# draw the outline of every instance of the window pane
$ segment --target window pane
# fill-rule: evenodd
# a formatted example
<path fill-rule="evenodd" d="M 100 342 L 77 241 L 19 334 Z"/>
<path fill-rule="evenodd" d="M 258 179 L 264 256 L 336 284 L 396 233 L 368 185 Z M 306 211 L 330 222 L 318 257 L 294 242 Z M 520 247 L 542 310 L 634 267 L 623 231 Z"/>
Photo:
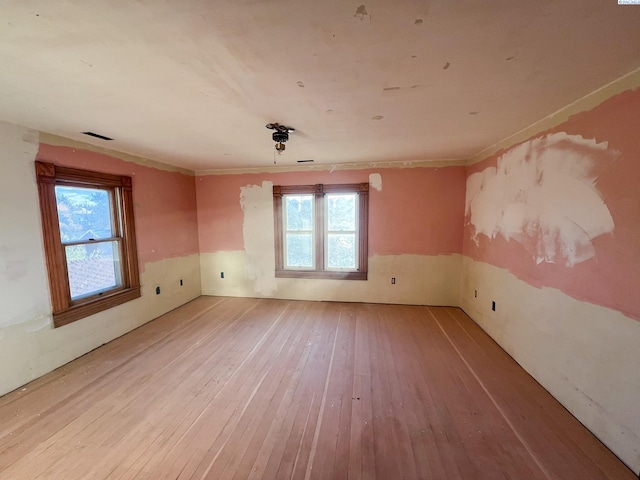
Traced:
<path fill-rule="evenodd" d="M 286 267 L 302 267 L 313 268 L 313 238 L 312 234 L 308 234 L 286 233 L 286 247 L 285 251 L 286 257 Z"/>
<path fill-rule="evenodd" d="M 119 246 L 117 241 L 104 242 L 69 246 L 65 247 L 71 295 L 71 299 L 74 300 L 103 291 L 122 286 Z"/>
<path fill-rule="evenodd" d="M 63 243 L 94 239 L 114 238 L 110 192 L 106 190 L 90 188 L 56 186 L 55 189 L 61 239 Z"/>
<path fill-rule="evenodd" d="M 294 230 L 304 230 L 309 231 L 313 229 L 313 195 L 285 195 L 286 221 L 285 229 L 289 231 Z"/>
<path fill-rule="evenodd" d="M 327 199 L 328 231 L 356 231 L 356 194 L 327 194 Z"/>
<path fill-rule="evenodd" d="M 328 233 L 327 258 L 327 268 L 335 268 L 356 269 L 356 234 L 334 234 Z"/>

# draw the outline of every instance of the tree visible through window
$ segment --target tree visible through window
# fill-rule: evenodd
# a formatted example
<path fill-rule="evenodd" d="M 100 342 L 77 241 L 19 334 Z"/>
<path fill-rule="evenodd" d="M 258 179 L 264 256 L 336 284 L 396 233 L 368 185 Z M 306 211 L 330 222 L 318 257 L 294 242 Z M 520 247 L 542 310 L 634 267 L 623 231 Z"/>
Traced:
<path fill-rule="evenodd" d="M 346 194 L 329 194 L 325 196 L 327 225 L 326 256 L 327 268 L 336 268 L 352 270 L 358 267 L 356 259 L 358 251 L 357 237 L 358 233 L 357 222 L 358 214 L 358 194 L 354 193 Z"/>
<path fill-rule="evenodd" d="M 276 253 L 276 276 L 287 277 L 367 279 L 367 232 L 368 210 L 368 184 L 291 186 L 274 186 L 274 198 Z"/>
<path fill-rule="evenodd" d="M 141 296 L 140 291 L 134 228 L 131 178 L 62 167 L 42 162 L 36 162 L 46 252 L 55 325 L 59 326 Z"/>

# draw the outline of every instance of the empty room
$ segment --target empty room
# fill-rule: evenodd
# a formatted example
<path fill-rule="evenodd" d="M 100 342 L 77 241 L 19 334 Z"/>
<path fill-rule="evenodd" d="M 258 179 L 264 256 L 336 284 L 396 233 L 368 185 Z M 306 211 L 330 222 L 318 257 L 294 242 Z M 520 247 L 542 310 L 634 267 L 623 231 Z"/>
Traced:
<path fill-rule="evenodd" d="M 63 479 L 219 479 L 634 480 L 640 472 L 640 3 L 626 0 L 454 1 L 435 0 L 294 2 L 290 0 L 23 1 L 0 4 L 0 480 Z"/>

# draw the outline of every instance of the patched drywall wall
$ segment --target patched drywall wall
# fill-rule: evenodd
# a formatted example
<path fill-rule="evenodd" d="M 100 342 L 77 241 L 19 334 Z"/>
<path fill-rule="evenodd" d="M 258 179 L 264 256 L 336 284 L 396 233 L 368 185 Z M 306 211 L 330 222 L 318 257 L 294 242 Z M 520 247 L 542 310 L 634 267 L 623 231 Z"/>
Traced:
<path fill-rule="evenodd" d="M 365 170 L 307 171 L 265 174 L 205 175 L 197 177 L 198 219 L 201 253 L 203 294 L 299 299 L 454 305 L 458 294 L 463 227 L 465 176 L 465 167 L 421 168 L 387 168 L 375 171 Z M 275 278 L 272 185 L 299 185 L 357 183 L 368 181 L 371 187 L 369 193 L 369 269 L 367 281 L 317 280 Z"/>
<path fill-rule="evenodd" d="M 529 140 L 511 149 L 498 158 L 497 167 L 488 167 L 469 176 L 467 182 L 465 215 L 469 218 L 473 239 L 477 245 L 479 234 L 492 239 L 499 235 L 522 244 L 536 262 L 562 262 L 572 266 L 595 256 L 594 238 L 614 230 L 614 221 L 597 187 L 593 170 L 596 160 L 612 162 L 617 158 L 617 152 L 608 151 L 606 142 L 598 143 L 594 140 L 561 132 Z"/>
<path fill-rule="evenodd" d="M 640 289 L 640 224 L 637 220 L 640 216 L 640 141 L 633 126 L 640 124 L 640 89 L 616 95 L 592 110 L 575 116 L 551 132 L 544 132 L 530 140 L 468 168 L 464 246 L 464 253 L 472 258 L 504 268 L 533 286 L 556 288 L 574 298 L 617 310 L 640 321 L 640 299 L 637 294 Z"/>
<path fill-rule="evenodd" d="M 44 255 L 41 246 L 39 203 L 33 164 L 38 148 L 38 134 L 23 128 L 0 122 L 0 167 L 3 173 L 0 177 L 0 306 L 0 342 L 6 343 L 4 329 L 29 319 L 40 321 L 47 319 L 50 312 Z M 16 362 L 9 362 L 5 368 Z"/>
<path fill-rule="evenodd" d="M 374 189 L 378 191 L 382 191 L 382 177 L 380 173 L 371 173 L 369 176 L 369 180 L 370 188 Z"/>
<path fill-rule="evenodd" d="M 640 222 L 640 139 L 634 129 L 640 123 L 640 88 L 617 94 L 591 110 L 575 115 L 551 131 L 543 132 L 524 142 L 468 167 L 462 276 L 460 306 L 530 373 L 634 471 L 640 471 L 640 419 L 637 400 L 640 396 L 640 299 Z"/>
<path fill-rule="evenodd" d="M 6 393 L 195 298 L 201 294 L 194 177 L 175 172 L 164 171 L 111 157 L 103 153 L 89 152 L 76 148 L 38 144 L 38 134 L 20 127 L 0 123 L 0 165 L 4 173 L 0 178 L 0 327 L 0 395 Z M 59 328 L 53 328 L 46 269 L 34 162 L 36 158 L 58 164 L 133 176 L 136 227 L 141 271 L 142 297 L 127 303 Z M 155 295 L 155 286 L 161 286 L 161 295 Z"/>
<path fill-rule="evenodd" d="M 273 205 L 273 183 L 268 181 L 263 181 L 261 186 L 255 185 L 250 185 L 240 188 L 240 203 L 243 213 L 243 237 L 245 257 L 245 274 L 253 283 L 255 294 L 262 296 L 271 296 L 277 288 L 275 276 L 275 257 L 271 255 L 265 255 L 265 252 L 274 252 L 274 241 L 273 228 L 274 224 Z"/>

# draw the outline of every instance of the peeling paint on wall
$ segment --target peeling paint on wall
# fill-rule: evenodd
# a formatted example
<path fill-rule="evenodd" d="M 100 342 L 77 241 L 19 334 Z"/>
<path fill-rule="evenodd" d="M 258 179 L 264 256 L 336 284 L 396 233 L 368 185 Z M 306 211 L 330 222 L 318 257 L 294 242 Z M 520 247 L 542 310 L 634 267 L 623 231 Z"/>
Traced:
<path fill-rule="evenodd" d="M 382 179 L 381 174 L 377 173 L 373 173 L 369 175 L 369 183 L 371 187 L 372 188 L 378 191 L 382 191 Z"/>
<path fill-rule="evenodd" d="M 277 287 L 275 276 L 274 236 L 273 231 L 274 222 L 273 211 L 273 183 L 269 181 L 263 181 L 262 186 L 252 185 L 241 187 L 240 202 L 244 214 L 243 225 L 243 232 L 245 256 L 245 273 L 254 283 L 256 293 L 266 296 L 271 296 Z"/>
<path fill-rule="evenodd" d="M 618 152 L 610 151 L 606 142 L 601 143 L 575 135 L 571 135 L 561 132 L 530 140 L 509 150 L 498 159 L 497 167 L 491 167 L 468 176 L 465 214 L 472 228 L 471 238 L 478 244 L 478 236 L 482 234 L 492 239 L 499 235 L 522 244 L 531 254 L 537 263 L 546 262 L 553 263 L 562 261 L 569 267 L 595 256 L 593 238 L 614 231 L 614 221 L 596 186 L 597 179 L 592 173 L 596 158 L 610 160 L 617 158 Z"/>

